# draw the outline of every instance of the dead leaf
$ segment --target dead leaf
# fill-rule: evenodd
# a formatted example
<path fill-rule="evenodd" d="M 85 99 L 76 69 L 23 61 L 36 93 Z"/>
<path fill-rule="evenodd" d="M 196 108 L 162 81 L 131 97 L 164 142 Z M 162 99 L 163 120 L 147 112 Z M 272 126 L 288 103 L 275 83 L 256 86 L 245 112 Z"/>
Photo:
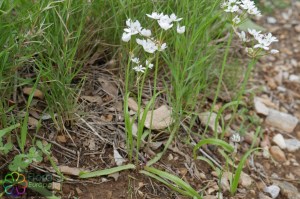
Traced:
<path fill-rule="evenodd" d="M 172 112 L 172 111 L 168 106 L 164 105 L 153 111 L 152 124 L 151 123 L 151 116 L 152 112 L 150 111 L 148 112 L 146 118 L 144 126 L 148 128 L 148 129 L 157 130 L 164 129 L 171 125 L 174 121 L 172 117 L 171 118 Z"/>
<path fill-rule="evenodd" d="M 37 127 L 38 123 L 39 123 L 37 119 L 34 118 L 29 116 L 28 119 L 28 125 L 32 128 L 33 128 Z"/>
<path fill-rule="evenodd" d="M 89 102 L 94 103 L 101 104 L 99 105 L 103 104 L 103 101 L 101 97 L 99 96 L 82 96 L 81 98 Z"/>
<path fill-rule="evenodd" d="M 79 173 L 85 170 L 78 169 L 80 168 L 65 166 L 58 166 L 59 170 L 64 174 L 68 175 L 79 176 Z"/>
<path fill-rule="evenodd" d="M 111 122 L 113 119 L 113 115 L 109 114 L 107 115 L 102 115 L 100 118 L 101 120 L 107 122 Z"/>
<path fill-rule="evenodd" d="M 115 164 L 116 162 L 117 166 L 121 166 L 125 161 L 125 160 L 119 153 L 115 148 L 114 150 L 114 156 Z"/>
<path fill-rule="evenodd" d="M 117 181 L 120 175 L 119 172 L 114 172 L 116 173 L 109 174 L 108 177 L 114 178 L 115 181 Z"/>
<path fill-rule="evenodd" d="M 35 89 L 33 95 L 35 97 L 40 98 L 38 99 L 42 99 L 44 98 L 44 94 L 39 89 Z M 24 88 L 23 89 L 23 93 L 27 95 L 30 95 L 32 93 L 33 89 L 34 88 L 26 87 Z"/>
<path fill-rule="evenodd" d="M 88 148 L 93 151 L 94 149 L 95 151 L 96 147 L 95 139 L 91 138 L 89 141 L 89 143 Z"/>
<path fill-rule="evenodd" d="M 128 98 L 128 105 L 129 109 L 131 109 L 133 111 L 137 112 L 138 110 L 138 105 L 136 101 L 132 98 Z"/>
<path fill-rule="evenodd" d="M 118 89 L 116 85 L 114 84 L 116 83 L 110 82 L 107 80 L 103 78 L 98 78 L 98 82 L 99 81 L 101 85 L 103 90 L 108 94 L 114 98 L 116 98 L 118 94 Z"/>
<path fill-rule="evenodd" d="M 57 141 L 62 143 L 66 143 L 67 141 L 66 136 L 64 135 L 58 135 L 57 137 Z"/>

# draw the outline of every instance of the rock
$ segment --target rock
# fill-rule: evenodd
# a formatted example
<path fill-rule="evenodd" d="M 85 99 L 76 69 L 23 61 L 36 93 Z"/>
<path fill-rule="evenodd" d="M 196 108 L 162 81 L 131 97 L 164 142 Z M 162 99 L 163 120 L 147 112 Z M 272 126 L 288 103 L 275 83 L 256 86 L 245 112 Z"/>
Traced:
<path fill-rule="evenodd" d="M 273 199 L 267 196 L 262 193 L 259 193 L 259 199 Z"/>
<path fill-rule="evenodd" d="M 258 146 L 260 142 L 260 138 L 259 137 L 255 137 L 255 133 L 252 131 L 253 132 L 246 133 L 244 137 L 244 141 L 251 145 L 252 145 L 253 142 L 255 141 L 255 142 L 254 146 Z"/>
<path fill-rule="evenodd" d="M 217 129 L 215 129 L 215 123 L 217 116 L 217 114 L 213 112 L 210 114 L 210 112 L 199 113 L 199 118 L 202 124 L 205 125 L 208 123 L 208 126 L 215 132 L 221 133 L 222 131 L 222 130 L 219 124 L 217 124 Z M 210 116 L 210 119 L 209 117 Z"/>
<path fill-rule="evenodd" d="M 299 140 L 300 140 L 300 131 L 297 131 L 296 135 Z"/>
<path fill-rule="evenodd" d="M 279 194 L 280 193 L 280 189 L 279 186 L 275 185 L 270 185 L 272 186 L 265 187 L 264 192 L 269 193 L 272 198 L 276 198 Z"/>
<path fill-rule="evenodd" d="M 292 170 L 295 175 L 298 176 L 298 180 L 300 177 L 300 168 L 297 168 Z"/>
<path fill-rule="evenodd" d="M 295 186 L 288 182 L 282 181 L 276 181 L 278 180 L 274 181 L 274 184 L 278 185 L 280 187 L 281 191 L 282 194 L 289 199 L 300 199 L 300 194 Z"/>
<path fill-rule="evenodd" d="M 172 117 L 172 109 L 165 105 L 162 105 L 162 106 L 154 110 L 153 113 L 150 110 L 147 114 L 144 125 L 149 129 L 156 130 L 164 129 L 171 125 L 174 121 Z M 151 121 L 151 116 L 152 118 L 152 124 Z M 150 115 L 154 114 L 153 115 L 153 116 Z"/>
<path fill-rule="evenodd" d="M 270 24 L 276 24 L 277 22 L 277 20 L 273 17 L 267 17 L 267 22 Z"/>
<path fill-rule="evenodd" d="M 52 182 L 52 190 L 59 191 L 61 191 L 61 183 L 56 182 Z"/>
<path fill-rule="evenodd" d="M 261 114 L 267 116 L 269 113 L 269 108 L 257 98 L 255 96 L 254 101 L 254 103 L 255 109 L 258 114 Z"/>
<path fill-rule="evenodd" d="M 267 124 L 274 127 L 287 132 L 289 133 L 293 132 L 293 131 L 298 123 L 299 120 L 295 117 L 289 114 L 281 112 L 278 111 L 273 109 L 269 109 L 269 113 L 265 121 L 266 123 Z"/>
<path fill-rule="evenodd" d="M 42 91 L 38 89 L 35 89 L 30 87 L 27 87 L 23 88 L 23 93 L 29 96 L 33 91 L 33 97 L 39 98 L 42 99 L 44 98 L 44 95 Z"/>
<path fill-rule="evenodd" d="M 281 149 L 285 149 L 286 147 L 286 145 L 284 137 L 283 138 L 282 134 L 278 134 L 273 137 L 273 142 L 278 145 Z"/>
<path fill-rule="evenodd" d="M 293 74 L 289 76 L 289 80 L 291 81 L 300 82 L 300 76 L 298 76 Z"/>
<path fill-rule="evenodd" d="M 300 25 L 296 25 L 298 26 L 295 26 L 295 30 L 299 33 L 300 33 Z"/>
<path fill-rule="evenodd" d="M 286 147 L 289 152 L 293 152 L 299 149 L 300 149 L 300 141 L 299 141 L 296 139 L 285 139 Z"/>
<path fill-rule="evenodd" d="M 277 146 L 272 146 L 270 149 L 270 153 L 275 160 L 279 162 L 284 162 L 286 161 L 286 157 L 283 151 Z"/>
<path fill-rule="evenodd" d="M 251 177 L 247 174 L 243 172 L 242 171 L 239 182 L 241 186 L 245 187 L 245 188 L 249 187 L 252 183 L 253 181 Z"/>

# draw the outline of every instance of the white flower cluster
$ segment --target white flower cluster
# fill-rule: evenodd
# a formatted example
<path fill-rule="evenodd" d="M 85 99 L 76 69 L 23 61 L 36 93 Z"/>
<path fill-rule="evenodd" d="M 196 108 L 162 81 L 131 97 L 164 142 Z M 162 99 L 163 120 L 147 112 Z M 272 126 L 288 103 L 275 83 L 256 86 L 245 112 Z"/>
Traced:
<path fill-rule="evenodd" d="M 152 69 L 153 67 L 153 65 L 150 61 L 146 60 L 146 67 L 143 67 L 144 66 L 140 64 L 140 61 L 138 57 L 134 57 L 130 59 L 132 60 L 131 61 L 136 64 L 137 64 L 134 68 L 133 66 L 133 70 L 137 72 L 141 72 L 144 73 L 146 69 L 147 66 L 147 68 Z"/>
<path fill-rule="evenodd" d="M 272 33 L 265 34 L 261 34 L 261 31 L 258 31 L 254 29 L 248 29 L 248 33 L 253 36 L 253 39 L 249 39 L 244 31 L 237 33 L 240 39 L 245 43 L 249 42 L 254 41 L 255 43 L 252 48 L 246 48 L 246 52 L 251 56 L 253 57 L 261 55 L 258 53 L 262 51 L 261 50 L 269 51 L 269 49 L 271 54 L 275 54 L 279 52 L 279 51 L 275 49 L 271 49 L 270 51 L 270 46 L 273 42 L 278 42 L 278 39 L 271 34 Z"/>
<path fill-rule="evenodd" d="M 224 10 L 225 12 L 234 13 L 238 13 L 232 20 L 233 23 L 237 25 L 238 24 L 242 21 L 243 21 L 242 17 L 246 15 L 244 14 L 247 13 L 251 15 L 260 16 L 261 16 L 261 12 L 260 11 L 256 6 L 253 0 L 225 0 L 221 6 Z"/>
<path fill-rule="evenodd" d="M 126 27 L 122 36 L 122 41 L 126 42 L 130 41 L 133 35 L 138 35 L 144 37 L 143 39 L 137 38 L 136 39 L 136 43 L 141 46 L 142 46 L 144 51 L 151 54 L 155 53 L 157 51 L 163 51 L 167 48 L 167 44 L 153 38 L 151 30 L 143 28 L 138 20 L 132 21 L 134 20 L 128 19 L 126 21 Z M 170 15 L 165 15 L 162 13 L 153 12 L 150 16 L 150 14 L 145 14 L 150 18 L 156 20 L 157 20 L 158 24 L 164 31 L 169 29 L 173 27 L 173 22 L 178 22 L 182 20 L 182 18 L 177 18 L 177 17 L 174 13 L 169 16 Z M 136 64 L 138 64 L 138 65 L 133 68 L 136 72 L 140 72 L 144 73 L 147 67 L 151 69 L 154 65 L 149 62 L 151 61 L 146 60 L 146 67 L 142 65 L 140 65 L 139 58 L 132 58 L 131 61 Z M 182 35 L 185 31 L 185 26 L 181 26 L 177 23 L 177 33 Z"/>

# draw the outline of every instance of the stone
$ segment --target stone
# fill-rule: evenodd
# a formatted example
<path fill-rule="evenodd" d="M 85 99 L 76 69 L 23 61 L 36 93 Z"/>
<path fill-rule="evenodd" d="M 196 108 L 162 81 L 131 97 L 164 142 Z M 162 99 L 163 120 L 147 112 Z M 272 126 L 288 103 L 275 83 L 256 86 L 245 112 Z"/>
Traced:
<path fill-rule="evenodd" d="M 243 172 L 242 171 L 239 182 L 241 186 L 245 187 L 246 188 L 250 186 L 253 182 L 252 178 L 247 174 Z"/>
<path fill-rule="evenodd" d="M 273 17 L 267 17 L 267 22 L 270 24 L 276 24 L 277 22 L 277 20 Z"/>
<path fill-rule="evenodd" d="M 273 137 L 272 141 L 282 149 L 285 149 L 286 147 L 286 145 L 284 137 L 283 138 L 282 134 L 277 134 Z"/>
<path fill-rule="evenodd" d="M 279 162 L 284 162 L 286 161 L 286 157 L 283 151 L 277 146 L 272 146 L 270 149 L 270 153 L 275 160 Z"/>
<path fill-rule="evenodd" d="M 300 76 L 292 74 L 292 75 L 289 76 L 289 80 L 291 81 L 300 82 Z"/>
<path fill-rule="evenodd" d="M 292 172 L 297 176 L 298 176 L 299 179 L 300 177 L 300 168 L 295 168 L 297 169 L 293 169 Z"/>
<path fill-rule="evenodd" d="M 217 129 L 215 129 L 215 123 L 217 118 L 217 114 L 213 112 L 210 115 L 210 112 L 204 112 L 199 114 L 199 118 L 201 122 L 204 126 L 208 123 L 208 126 L 215 132 L 221 133 L 222 131 L 222 130 L 219 124 L 217 124 Z"/>
<path fill-rule="evenodd" d="M 285 139 L 286 147 L 289 152 L 294 152 L 299 149 L 300 149 L 300 141 L 299 141 L 296 139 Z"/>
<path fill-rule="evenodd" d="M 61 191 L 61 183 L 56 182 L 52 182 L 52 190 L 59 191 Z"/>
<path fill-rule="evenodd" d="M 262 193 L 259 193 L 259 199 L 273 199 L 267 196 Z"/>
<path fill-rule="evenodd" d="M 299 193 L 297 188 L 295 186 L 288 182 L 282 181 L 276 181 L 278 180 L 274 181 L 274 184 L 278 185 L 280 187 L 281 191 L 282 195 L 289 199 L 300 199 L 300 193 Z"/>
<path fill-rule="evenodd" d="M 254 103 L 255 109 L 258 114 L 261 114 L 267 116 L 269 113 L 269 108 L 257 98 L 255 96 L 254 101 Z"/>
<path fill-rule="evenodd" d="M 266 123 L 266 124 L 284 131 L 289 133 L 293 132 L 293 131 L 297 125 L 299 120 L 295 117 L 289 114 L 281 112 L 278 111 L 273 109 L 269 109 L 269 113 L 265 121 Z"/>
<path fill-rule="evenodd" d="M 254 147 L 255 146 L 259 146 L 260 140 L 260 138 L 259 137 L 255 137 L 255 133 L 252 131 L 253 132 L 246 133 L 244 137 L 244 141 L 251 145 L 253 145 L 251 144 L 255 141 Z"/>
<path fill-rule="evenodd" d="M 296 25 L 298 26 L 295 26 L 295 30 L 299 33 L 300 33 L 300 25 Z"/>
<path fill-rule="evenodd" d="M 275 185 L 272 185 L 264 188 L 264 192 L 269 193 L 272 198 L 276 198 L 279 194 L 280 193 L 280 189 L 279 186 Z"/>
<path fill-rule="evenodd" d="M 296 134 L 297 137 L 300 141 L 300 131 L 297 131 Z"/>

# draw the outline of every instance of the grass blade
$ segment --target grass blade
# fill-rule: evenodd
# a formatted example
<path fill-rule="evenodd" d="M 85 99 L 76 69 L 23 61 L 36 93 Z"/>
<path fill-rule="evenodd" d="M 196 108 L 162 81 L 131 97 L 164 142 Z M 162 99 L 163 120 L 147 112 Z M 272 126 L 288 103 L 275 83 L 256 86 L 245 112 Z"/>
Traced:
<path fill-rule="evenodd" d="M 107 175 L 118 172 L 123 170 L 134 169 L 136 168 L 135 165 L 131 164 L 127 164 L 129 165 L 125 165 L 112 168 L 108 169 L 100 170 L 92 172 L 84 172 L 80 173 L 79 178 L 89 178 L 94 177 Z"/>

